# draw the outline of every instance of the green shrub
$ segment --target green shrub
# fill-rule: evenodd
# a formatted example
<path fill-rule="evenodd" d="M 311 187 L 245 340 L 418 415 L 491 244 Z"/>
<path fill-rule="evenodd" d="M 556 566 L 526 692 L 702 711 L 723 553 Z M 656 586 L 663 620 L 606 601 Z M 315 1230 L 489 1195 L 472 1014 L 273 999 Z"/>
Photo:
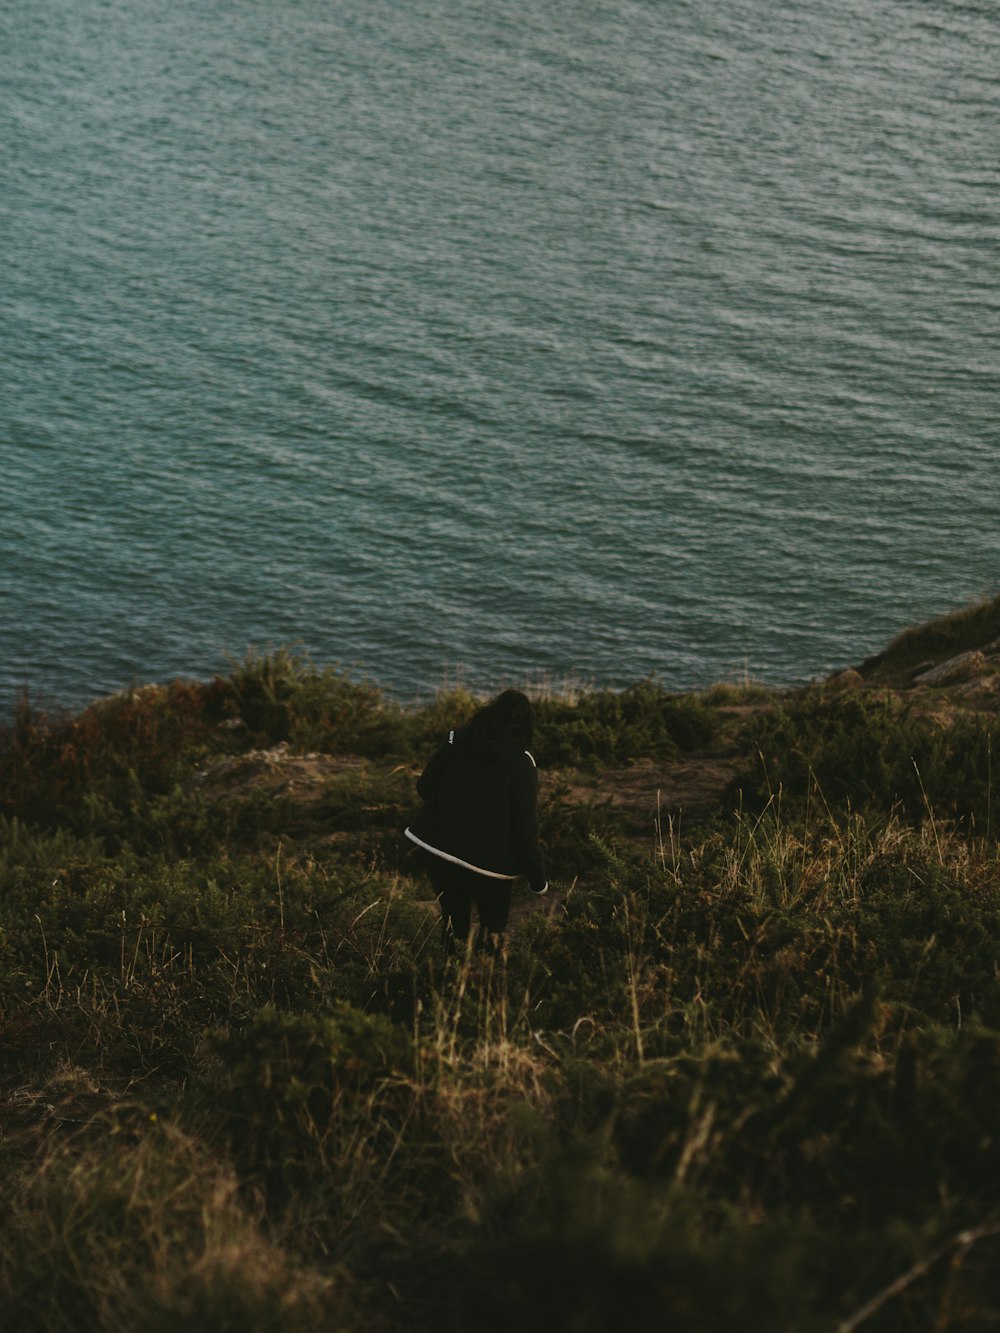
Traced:
<path fill-rule="evenodd" d="M 735 1208 L 712 1207 L 683 1185 L 671 1190 L 639 1181 L 619 1171 L 595 1143 L 583 1140 L 552 1153 L 539 1169 L 496 1198 L 464 1246 L 453 1279 L 454 1301 L 447 1327 L 499 1330 L 515 1327 L 534 1333 L 553 1328 L 592 1330 L 597 1333 L 620 1327 L 624 1316 L 630 1328 L 655 1333 L 664 1328 L 726 1333 L 735 1328 L 829 1330 L 831 1309 L 841 1304 L 843 1288 L 854 1289 L 857 1275 L 835 1275 L 840 1256 L 824 1252 L 823 1236 L 805 1220 L 781 1217 L 751 1222 Z M 830 1299 L 839 1286 L 837 1305 Z"/>
<path fill-rule="evenodd" d="M 708 745 L 716 733 L 716 714 L 697 697 L 670 695 L 657 683 L 647 680 L 621 691 L 600 690 L 584 694 L 575 702 L 557 699 L 542 699 L 536 706 L 536 746 L 540 764 L 550 767 L 587 766 L 623 764 L 642 758 L 669 759 Z"/>
<path fill-rule="evenodd" d="M 284 648 L 267 654 L 249 653 L 243 663 L 218 684 L 227 712 L 243 722 L 257 745 L 272 745 L 288 740 L 297 751 L 325 751 L 374 755 L 392 751 L 399 746 L 401 709 L 387 700 L 377 685 L 352 680 L 347 674 L 333 668 L 317 669 L 307 658 Z"/>
<path fill-rule="evenodd" d="M 342 1002 L 329 1015 L 284 1013 L 267 1005 L 243 1029 L 211 1037 L 208 1048 L 224 1065 L 226 1086 L 219 1103 L 226 1110 L 233 1149 L 244 1169 L 263 1179 L 272 1192 L 282 1197 L 293 1185 L 304 1186 L 318 1172 L 332 1172 L 353 1157 L 359 1161 L 390 1150 L 414 1104 L 414 1050 L 407 1032 L 380 1015 L 367 1015 Z"/>
<path fill-rule="evenodd" d="M 727 800 L 757 812 L 777 800 L 786 814 L 802 813 L 810 803 L 818 812 L 825 806 L 841 812 L 846 806 L 886 814 L 898 807 L 915 824 L 928 816 L 958 820 L 964 827 L 982 834 L 1000 827 L 1000 790 L 993 780 L 993 750 L 1000 741 L 1000 724 L 978 719 L 961 720 L 947 726 L 916 716 L 908 705 L 892 696 L 875 697 L 865 694 L 833 694 L 818 690 L 805 692 L 794 704 L 758 718 L 743 733 L 743 748 L 756 758 L 731 786 Z"/>
<path fill-rule="evenodd" d="M 0 816 L 0 893 L 5 884 L 18 873 L 31 873 L 41 877 L 49 876 L 65 867 L 101 859 L 104 853 L 103 841 L 93 834 L 80 837 L 68 830 L 39 828 L 15 817 L 10 819 Z"/>

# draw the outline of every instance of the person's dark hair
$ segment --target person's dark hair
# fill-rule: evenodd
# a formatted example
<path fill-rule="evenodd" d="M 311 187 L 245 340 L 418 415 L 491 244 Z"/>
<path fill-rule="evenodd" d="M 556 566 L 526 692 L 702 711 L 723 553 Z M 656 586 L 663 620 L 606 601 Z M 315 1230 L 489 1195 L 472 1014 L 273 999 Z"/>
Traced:
<path fill-rule="evenodd" d="M 520 691 L 508 689 L 503 691 L 493 700 L 480 708 L 469 723 L 469 730 L 472 735 L 486 735 L 505 738 L 526 749 L 531 744 L 534 730 L 534 711 L 530 700 Z"/>

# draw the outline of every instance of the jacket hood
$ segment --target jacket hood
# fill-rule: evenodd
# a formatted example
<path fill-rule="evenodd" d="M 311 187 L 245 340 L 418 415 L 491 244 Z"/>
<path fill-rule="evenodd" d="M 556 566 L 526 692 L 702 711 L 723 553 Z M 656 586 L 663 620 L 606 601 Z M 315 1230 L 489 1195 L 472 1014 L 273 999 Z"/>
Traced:
<path fill-rule="evenodd" d="M 519 743 L 504 732 L 481 726 L 467 726 L 455 731 L 455 742 L 463 747 L 474 762 L 484 764 L 501 764 L 508 763 L 523 753 L 523 748 Z"/>

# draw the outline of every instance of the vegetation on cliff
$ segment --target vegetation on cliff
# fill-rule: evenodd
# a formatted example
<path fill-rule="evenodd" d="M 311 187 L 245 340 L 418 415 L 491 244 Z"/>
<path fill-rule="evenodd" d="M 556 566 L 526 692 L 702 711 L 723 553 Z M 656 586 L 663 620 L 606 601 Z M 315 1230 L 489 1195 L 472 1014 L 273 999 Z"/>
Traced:
<path fill-rule="evenodd" d="M 250 658 L 224 679 L 127 690 L 70 719 L 43 718 L 24 704 L 0 738 L 0 1309 L 18 1330 L 585 1329 L 714 1330 L 988 1330 L 1000 1320 L 1000 811 L 992 755 L 999 738 L 996 602 L 906 636 L 856 672 L 799 691 L 728 687 L 677 697 L 656 684 L 538 699 L 537 756 L 545 777 L 541 814 L 556 890 L 544 906 L 522 895 L 503 960 L 443 964 L 428 883 L 402 835 L 422 759 L 477 702 L 462 690 L 403 708 L 371 686 L 282 652 Z"/>

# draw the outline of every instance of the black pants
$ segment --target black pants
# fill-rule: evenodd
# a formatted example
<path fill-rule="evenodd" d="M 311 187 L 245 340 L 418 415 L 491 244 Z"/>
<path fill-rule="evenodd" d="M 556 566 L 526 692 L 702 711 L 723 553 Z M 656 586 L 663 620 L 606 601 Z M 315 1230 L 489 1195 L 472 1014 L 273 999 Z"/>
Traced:
<path fill-rule="evenodd" d="M 512 897 L 512 881 L 484 876 L 438 857 L 428 855 L 428 871 L 441 908 L 445 950 L 449 954 L 465 948 L 470 933 L 472 905 L 476 905 L 479 921 L 479 929 L 475 943 L 476 950 L 496 950 L 507 925 Z"/>

